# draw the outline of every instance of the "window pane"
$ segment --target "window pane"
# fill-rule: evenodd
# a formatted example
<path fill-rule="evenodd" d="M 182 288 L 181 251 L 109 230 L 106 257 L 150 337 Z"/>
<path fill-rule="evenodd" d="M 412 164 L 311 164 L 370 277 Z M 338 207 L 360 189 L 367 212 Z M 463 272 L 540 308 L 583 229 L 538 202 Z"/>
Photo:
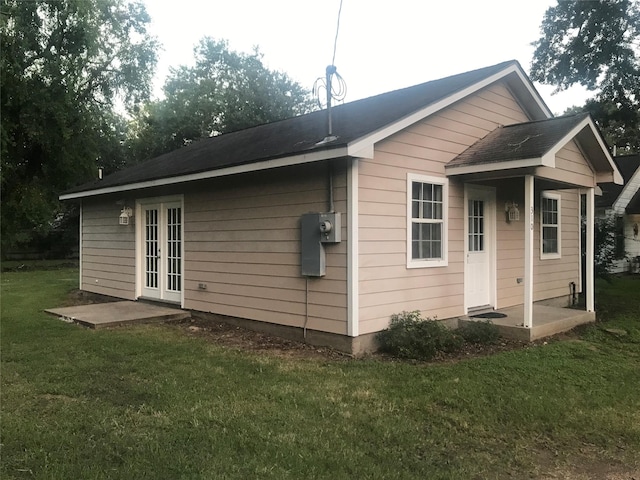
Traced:
<path fill-rule="evenodd" d="M 433 185 L 433 200 L 438 202 L 442 202 L 443 200 L 443 186 L 441 185 Z"/>
<path fill-rule="evenodd" d="M 420 218 L 420 202 L 418 201 L 413 200 L 412 203 L 412 218 Z"/>
<path fill-rule="evenodd" d="M 413 182 L 412 185 L 412 199 L 415 200 L 420 200 L 421 196 L 422 184 L 418 182 Z"/>
<path fill-rule="evenodd" d="M 429 219 L 433 219 L 433 204 L 428 202 L 423 202 L 423 207 L 424 211 L 423 218 Z"/>
<path fill-rule="evenodd" d="M 442 245 L 443 223 L 412 223 L 412 258 L 419 259 L 438 259 L 442 258 Z"/>
<path fill-rule="evenodd" d="M 434 219 L 442 219 L 443 217 L 443 207 L 442 203 L 436 203 L 438 204 L 434 204 Z"/>
<path fill-rule="evenodd" d="M 558 230 L 557 227 L 543 227 L 543 253 L 558 253 L 558 247 L 557 234 Z"/>

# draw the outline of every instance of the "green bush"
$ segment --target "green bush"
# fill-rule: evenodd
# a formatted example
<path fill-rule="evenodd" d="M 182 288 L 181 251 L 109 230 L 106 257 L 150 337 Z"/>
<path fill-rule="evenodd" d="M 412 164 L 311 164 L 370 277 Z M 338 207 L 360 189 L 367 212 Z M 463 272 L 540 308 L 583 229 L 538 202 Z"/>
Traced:
<path fill-rule="evenodd" d="M 471 322 L 467 322 L 457 329 L 457 333 L 468 343 L 481 344 L 491 344 L 497 342 L 500 336 L 499 331 L 497 326 L 493 324 L 490 320 L 487 320 L 482 322 L 478 321 Z"/>
<path fill-rule="evenodd" d="M 388 328 L 378 333 L 377 338 L 381 351 L 402 358 L 425 360 L 433 359 L 440 352 L 449 353 L 460 349 L 464 341 L 461 337 L 437 321 L 422 318 L 419 311 L 405 312 L 392 315 L 390 324 Z"/>

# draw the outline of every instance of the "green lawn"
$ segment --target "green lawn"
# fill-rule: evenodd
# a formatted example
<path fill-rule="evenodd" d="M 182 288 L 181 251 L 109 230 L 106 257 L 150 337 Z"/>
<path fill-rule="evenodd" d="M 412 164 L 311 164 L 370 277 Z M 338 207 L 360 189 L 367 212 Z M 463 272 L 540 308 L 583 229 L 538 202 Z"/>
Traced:
<path fill-rule="evenodd" d="M 598 284 L 598 303 L 602 308 L 602 323 L 582 329 L 579 337 L 488 357 L 447 364 L 402 363 L 372 358 L 357 360 L 292 359 L 225 348 L 201 338 L 189 337 L 172 325 L 139 326 L 95 331 L 62 322 L 42 312 L 44 308 L 63 305 L 67 292 L 77 285 L 77 270 L 66 268 L 55 270 L 7 272 L 2 274 L 1 361 L 1 478 L 76 479 L 351 479 L 414 478 L 418 479 L 559 478 L 606 478 L 606 474 L 637 474 L 640 468 L 640 280 L 620 279 L 611 284 Z"/>

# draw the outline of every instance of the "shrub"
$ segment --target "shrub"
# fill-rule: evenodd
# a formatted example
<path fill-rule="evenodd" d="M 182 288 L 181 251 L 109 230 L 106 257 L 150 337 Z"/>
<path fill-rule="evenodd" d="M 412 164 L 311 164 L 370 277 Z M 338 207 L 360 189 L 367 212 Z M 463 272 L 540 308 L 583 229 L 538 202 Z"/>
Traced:
<path fill-rule="evenodd" d="M 448 353 L 460 349 L 464 339 L 435 320 L 421 318 L 420 311 L 404 312 L 392 315 L 390 325 L 387 329 L 380 332 L 377 336 L 381 351 L 403 358 L 429 360 L 433 358 L 440 352 Z"/>
<path fill-rule="evenodd" d="M 496 342 L 499 338 L 500 334 L 497 326 L 493 324 L 490 320 L 487 320 L 482 322 L 477 321 L 471 322 L 467 322 L 457 329 L 457 333 L 467 342 L 477 344 L 491 344 Z"/>

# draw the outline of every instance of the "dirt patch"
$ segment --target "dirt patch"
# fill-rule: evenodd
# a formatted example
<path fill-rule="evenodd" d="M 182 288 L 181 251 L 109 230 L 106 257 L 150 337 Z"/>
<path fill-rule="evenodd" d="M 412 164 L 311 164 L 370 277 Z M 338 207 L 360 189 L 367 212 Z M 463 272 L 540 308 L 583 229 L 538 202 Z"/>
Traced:
<path fill-rule="evenodd" d="M 332 360 L 344 360 L 352 358 L 350 355 L 327 347 L 320 347 L 297 341 L 287 339 L 264 333 L 251 330 L 220 321 L 196 318 L 185 319 L 168 323 L 185 331 L 186 335 L 203 338 L 219 345 L 245 351 L 260 352 L 280 357 L 295 358 L 308 358 Z"/>
<path fill-rule="evenodd" d="M 123 301 L 121 299 L 117 298 L 84 291 L 76 289 L 73 289 L 68 295 L 63 305 L 59 305 L 62 307 L 106 303 Z"/>
<path fill-rule="evenodd" d="M 295 358 L 308 358 L 343 361 L 354 357 L 331 348 L 314 346 L 303 342 L 288 339 L 232 325 L 221 320 L 210 318 L 194 318 L 169 322 L 170 325 L 182 330 L 188 336 L 199 337 L 219 345 L 240 350 L 258 352 L 280 357 Z M 491 344 L 464 344 L 459 351 L 452 353 L 441 353 L 428 363 L 450 363 L 473 358 L 483 357 L 503 352 L 533 348 L 557 341 L 576 340 L 579 336 L 572 331 L 542 340 L 526 342 L 501 338 L 498 342 Z M 80 305 L 121 301 L 121 299 L 74 289 L 67 297 L 66 306 Z M 367 358 L 375 358 L 382 361 L 418 363 L 426 363 L 401 360 L 381 353 L 367 354 Z"/>

